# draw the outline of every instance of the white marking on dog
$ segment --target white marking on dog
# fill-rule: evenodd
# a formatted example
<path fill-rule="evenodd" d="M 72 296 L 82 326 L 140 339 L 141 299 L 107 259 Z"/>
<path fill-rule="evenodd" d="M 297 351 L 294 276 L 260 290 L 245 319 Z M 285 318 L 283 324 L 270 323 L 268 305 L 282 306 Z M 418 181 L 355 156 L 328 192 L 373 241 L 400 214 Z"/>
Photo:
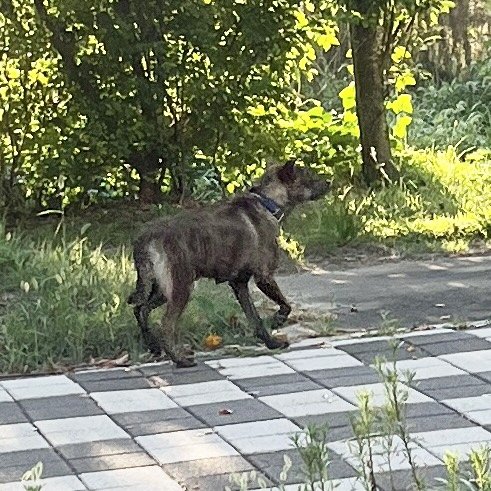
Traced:
<path fill-rule="evenodd" d="M 172 295 L 172 289 L 173 285 L 170 264 L 167 255 L 162 247 L 158 248 L 154 242 L 149 245 L 149 253 L 155 277 L 161 290 L 167 299 L 170 299 Z"/>

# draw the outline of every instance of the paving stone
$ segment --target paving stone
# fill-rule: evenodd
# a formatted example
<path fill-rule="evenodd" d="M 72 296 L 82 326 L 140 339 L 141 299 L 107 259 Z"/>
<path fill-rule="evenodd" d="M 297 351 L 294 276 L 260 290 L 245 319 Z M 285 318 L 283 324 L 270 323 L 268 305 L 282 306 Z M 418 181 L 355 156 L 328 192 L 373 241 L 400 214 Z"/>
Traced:
<path fill-rule="evenodd" d="M 337 345 L 338 349 L 345 351 L 351 354 L 371 352 L 377 353 L 386 351 L 388 347 L 388 344 L 391 338 L 377 339 L 372 340 L 366 340 L 362 343 L 358 342 L 352 343 L 348 343 L 341 345 Z M 395 342 L 400 343 L 396 339 Z"/>
<path fill-rule="evenodd" d="M 200 430 L 189 430 L 137 437 L 136 441 L 156 459 L 162 464 L 199 460 L 207 458 L 222 457 L 239 455 L 237 451 L 211 430 L 208 429 Z"/>
<path fill-rule="evenodd" d="M 35 424 L 52 445 L 56 446 L 69 444 L 89 442 L 128 437 L 130 436 L 118 426 L 106 415 L 100 415 L 98 416 L 92 416 L 71 418 L 36 421 Z"/>
<path fill-rule="evenodd" d="M 262 402 L 252 399 L 236 401 L 229 401 L 225 403 L 219 403 L 191 406 L 188 408 L 191 413 L 211 427 L 220 425 L 265 420 L 284 417 L 283 415 Z M 225 414 L 220 414 L 220 411 L 225 411 Z M 231 415 L 226 413 L 231 411 Z"/>
<path fill-rule="evenodd" d="M 127 438 L 122 439 L 116 439 L 63 445 L 57 447 L 57 451 L 66 459 L 76 459 L 86 457 L 95 457 L 122 454 L 128 454 L 141 451 L 141 447 L 132 440 Z"/>
<path fill-rule="evenodd" d="M 491 394 L 486 394 L 481 396 L 450 399 L 441 400 L 441 402 L 458 411 L 463 413 L 473 411 L 485 410 L 491 408 Z"/>
<path fill-rule="evenodd" d="M 491 385 L 489 384 L 483 383 L 479 385 L 463 386 L 459 388 L 454 388 L 444 389 L 429 391 L 422 391 L 431 397 L 439 401 L 448 399 L 457 394 L 462 397 L 466 398 L 469 397 L 473 397 L 491 394 Z"/>
<path fill-rule="evenodd" d="M 176 408 L 172 409 L 124 413 L 118 414 L 112 416 L 113 420 L 118 424 L 133 437 L 161 433 L 203 428 L 206 425 L 181 408 Z"/>
<path fill-rule="evenodd" d="M 0 403 L 13 402 L 13 400 L 12 398 L 5 389 L 0 386 Z"/>
<path fill-rule="evenodd" d="M 383 473 L 375 475 L 377 485 L 380 491 L 406 491 L 414 488 L 414 480 L 412 472 L 408 470 L 400 470 L 392 473 L 392 481 L 389 473 Z M 447 478 L 446 470 L 444 466 L 431 466 L 433 467 L 420 468 L 418 471 L 418 475 L 423 479 L 427 486 L 431 489 L 442 486 L 442 483 L 436 480 L 438 478 Z"/>
<path fill-rule="evenodd" d="M 17 400 L 49 397 L 74 394 L 81 394 L 85 392 L 82 387 L 74 382 L 64 375 L 52 375 L 54 376 L 33 377 L 13 379 L 12 380 L 0 381 L 0 385 L 5 389 Z"/>
<path fill-rule="evenodd" d="M 479 378 L 479 379 L 483 380 L 488 383 L 491 383 L 491 371 L 486 371 L 482 372 L 478 372 L 474 373 L 474 376 Z"/>
<path fill-rule="evenodd" d="M 323 389 L 296 393 L 284 394 L 261 397 L 258 399 L 288 417 L 295 417 L 316 414 L 326 414 L 332 412 L 340 412 L 355 409 L 353 405 L 345 401 L 328 389 Z"/>
<path fill-rule="evenodd" d="M 362 364 L 359 360 L 339 350 L 329 349 L 318 349 L 314 350 L 302 350 L 298 352 L 286 353 L 290 355 L 295 354 L 295 357 L 286 358 L 282 358 L 283 361 L 295 370 L 307 372 L 315 370 L 320 370 L 344 367 L 361 366 Z M 332 351 L 334 351 L 339 354 L 333 354 Z M 302 357 L 298 356 L 297 354 L 302 354 Z M 284 355 L 276 355 L 279 357 Z"/>
<path fill-rule="evenodd" d="M 467 335 L 468 334 L 473 335 L 480 338 L 487 338 L 491 337 L 491 327 L 486 327 L 488 328 L 482 328 L 470 329 L 465 331 Z"/>
<path fill-rule="evenodd" d="M 430 344 L 425 344 L 421 346 L 422 349 L 434 356 L 442 355 L 461 352 L 468 352 L 482 350 L 491 350 L 491 343 L 483 339 L 472 338 L 470 339 L 466 339 Z"/>
<path fill-rule="evenodd" d="M 438 358 L 432 357 L 426 357 L 415 360 L 404 360 L 396 362 L 396 369 L 403 380 L 405 378 L 405 374 L 408 371 L 412 372 L 415 380 L 421 380 L 447 376 L 467 375 L 467 373 Z M 393 363 L 382 364 L 383 369 L 393 370 L 394 366 Z"/>
<path fill-rule="evenodd" d="M 133 378 L 141 378 L 141 374 L 138 369 L 128 368 L 113 368 L 111 369 L 98 369 L 73 372 L 68 375 L 71 379 L 78 383 L 93 381 L 110 380 Z"/>
<path fill-rule="evenodd" d="M 389 361 L 393 361 L 394 356 L 396 360 L 410 360 L 426 356 L 423 351 L 407 342 L 402 342 L 403 344 L 395 351 L 389 346 L 387 342 L 379 343 L 377 342 L 370 346 L 371 342 L 364 345 L 351 345 L 339 347 L 367 365 L 375 363 L 376 358 L 384 358 Z"/>
<path fill-rule="evenodd" d="M 409 418 L 423 417 L 427 417 L 437 415 L 446 415 L 456 414 L 453 410 L 435 401 L 427 402 L 415 404 L 411 404 L 406 406 L 406 416 Z"/>
<path fill-rule="evenodd" d="M 159 466 L 147 466 L 145 467 L 139 467 L 124 469 L 111 470 L 88 473 L 84 473 L 79 476 L 82 481 L 89 489 L 94 490 L 116 489 L 123 488 L 134 491 L 183 491 L 182 487 L 168 476 Z"/>
<path fill-rule="evenodd" d="M 460 414 L 454 413 L 452 414 L 426 416 L 422 416 L 417 418 L 409 418 L 407 421 L 407 426 L 411 432 L 423 432 L 435 430 L 440 430 L 456 428 L 463 428 L 475 426 L 470 421 Z"/>
<path fill-rule="evenodd" d="M 263 396 L 294 392 L 299 392 L 309 390 L 321 389 L 322 387 L 303 375 L 295 372 L 291 374 L 278 375 L 273 377 L 257 377 L 234 380 L 234 383 L 244 391 L 255 396 Z"/>
<path fill-rule="evenodd" d="M 325 414 L 309 415 L 291 418 L 293 422 L 302 428 L 305 428 L 310 425 L 323 426 L 327 425 L 330 430 L 340 427 L 346 427 L 351 425 L 351 420 L 357 413 L 356 409 L 355 411 L 335 412 Z"/>
<path fill-rule="evenodd" d="M 215 427 L 214 430 L 243 454 L 261 453 L 289 449 L 293 446 L 291 438 L 296 434 L 300 432 L 300 428 L 287 419 L 276 419 L 276 420 L 242 423 Z"/>
<path fill-rule="evenodd" d="M 278 483 L 285 464 L 285 457 L 289 458 L 291 462 L 291 467 L 287 474 L 286 484 L 304 482 L 304 475 L 303 470 L 305 465 L 297 449 L 291 449 L 278 452 L 273 452 L 250 455 L 249 460 L 266 475 L 275 482 Z M 356 476 L 356 471 L 335 454 L 329 455 L 330 463 L 328 469 L 330 478 L 336 479 Z"/>
<path fill-rule="evenodd" d="M 62 476 L 41 479 L 42 491 L 84 491 L 87 489 L 77 477 L 73 475 L 66 475 Z M 19 481 L 8 484 L 0 484 L 0 491 L 23 491 L 26 489 Z"/>
<path fill-rule="evenodd" d="M 126 377 L 127 378 L 120 377 L 109 379 L 82 381 L 79 382 L 82 387 L 88 392 L 94 393 L 95 392 L 113 391 L 120 390 L 145 389 L 152 388 L 151 383 L 145 378 L 141 376 L 137 377 L 136 376 Z"/>
<path fill-rule="evenodd" d="M 338 387 L 331 390 L 335 393 L 347 400 L 356 405 L 358 401 L 358 394 L 361 392 L 368 392 L 372 395 L 371 402 L 374 406 L 381 406 L 385 403 L 386 399 L 385 386 L 381 383 L 374 384 L 369 384 L 360 386 Z M 407 404 L 430 402 L 431 400 L 429 397 L 409 387 L 406 387 L 408 393 Z"/>
<path fill-rule="evenodd" d="M 482 442 L 467 442 L 465 443 L 460 443 L 443 445 L 441 446 L 429 447 L 429 451 L 433 454 L 439 459 L 443 459 L 446 454 L 451 453 L 456 454 L 460 461 L 464 462 L 469 460 L 469 454 L 473 451 L 477 450 L 485 446 L 489 446 L 489 442 L 486 445 Z"/>
<path fill-rule="evenodd" d="M 213 491 L 224 490 L 227 486 L 233 491 L 241 491 L 244 489 L 243 485 L 235 483 L 234 476 L 233 474 L 221 474 L 219 475 L 205 476 L 197 478 L 196 477 L 187 479 L 185 483 L 187 489 L 195 491 Z M 244 473 L 237 473 L 236 478 L 247 483 L 248 486 L 252 486 L 257 485 L 257 480 L 251 479 L 250 472 Z M 262 478 L 268 486 L 273 483 L 260 473 L 257 473 L 257 478 Z"/>
<path fill-rule="evenodd" d="M 155 461 L 145 452 L 141 450 L 139 452 L 98 456 L 96 457 L 87 457 L 69 460 L 69 464 L 76 470 L 77 474 L 81 473 L 101 471 L 114 469 L 118 469 L 154 465 Z"/>
<path fill-rule="evenodd" d="M 48 448 L 49 446 L 48 442 L 38 433 L 36 428 L 31 423 L 18 423 L 14 424 L 0 425 L 0 454 L 33 449 Z"/>
<path fill-rule="evenodd" d="M 118 390 L 113 391 L 99 392 L 91 393 L 91 396 L 107 414 L 116 414 L 128 412 L 132 412 L 150 410 L 164 410 L 178 407 L 176 403 L 173 401 L 159 389 L 154 388 L 150 389 Z"/>
<path fill-rule="evenodd" d="M 460 331 L 452 331 L 447 332 L 443 333 L 433 333 L 423 336 L 419 335 L 415 335 L 404 337 L 405 341 L 407 341 L 414 345 L 418 346 L 438 343 L 443 342 L 453 342 L 459 340 L 467 340 L 472 339 L 472 336 L 464 332 Z"/>
<path fill-rule="evenodd" d="M 218 381 L 204 382 L 193 384 L 179 385 L 163 387 L 162 391 L 183 407 L 195 405 L 246 399 L 251 398 L 251 396 L 242 391 L 238 387 L 228 380 L 220 380 Z"/>
<path fill-rule="evenodd" d="M 427 448 L 438 446 L 475 442 L 486 442 L 491 441 L 491 433 L 480 427 L 475 426 L 470 428 L 465 428 L 447 429 L 434 431 L 415 433 L 412 435 L 419 441 L 417 442 Z"/>
<path fill-rule="evenodd" d="M 160 364 L 154 365 L 154 364 L 141 367 L 139 369 L 147 378 L 158 377 L 160 386 L 179 385 L 212 381 L 217 380 L 225 380 L 224 376 L 214 369 L 203 363 L 198 363 L 197 367 L 191 367 L 184 370 L 176 368 L 174 364 Z"/>
<path fill-rule="evenodd" d="M 480 350 L 478 351 L 462 352 L 443 355 L 440 358 L 466 371 L 471 373 L 491 371 L 491 350 Z"/>
<path fill-rule="evenodd" d="M 467 374 L 448 376 L 419 380 L 413 387 L 421 391 L 426 392 L 434 390 L 449 389 L 453 388 L 459 390 L 463 387 L 483 384 L 483 381 L 474 376 Z"/>
<path fill-rule="evenodd" d="M 482 426 L 485 426 L 488 431 L 491 431 L 491 428 L 487 425 L 491 425 L 491 409 L 485 409 L 487 410 L 471 411 L 465 413 L 466 417 L 479 424 Z"/>
<path fill-rule="evenodd" d="M 309 377 L 313 379 L 320 384 L 330 388 L 341 386 L 357 385 L 375 383 L 380 381 L 380 377 L 373 368 L 365 366 L 354 366 L 356 367 L 340 368 L 336 368 L 328 370 L 323 370 L 309 371 Z"/>
<path fill-rule="evenodd" d="M 13 402 L 0 402 L 0 425 L 26 422 L 28 421 L 26 417 L 23 413 L 20 407 L 17 403 Z"/>
<path fill-rule="evenodd" d="M 411 469 L 402 440 L 398 436 L 392 439 L 392 445 L 390 455 L 390 463 L 387 457 L 387 441 L 382 437 L 374 437 L 372 440 L 373 462 L 374 472 L 379 473 L 388 472 L 389 469 L 398 470 Z M 347 462 L 357 469 L 360 466 L 358 444 L 356 441 L 340 441 L 327 444 L 328 448 L 342 457 Z M 442 465 L 441 461 L 426 450 L 413 443 L 410 446 L 412 459 L 415 466 L 420 467 L 438 465 Z"/>
<path fill-rule="evenodd" d="M 253 465 L 241 456 L 238 455 L 234 456 L 230 456 L 197 460 L 172 464 L 163 464 L 163 470 L 178 481 L 183 481 L 195 477 L 210 476 L 231 473 L 245 472 L 254 470 Z"/>
<path fill-rule="evenodd" d="M 208 363 L 216 369 L 222 375 L 231 380 L 250 378 L 259 376 L 270 377 L 278 375 L 292 374 L 296 372 L 284 363 L 272 357 L 266 356 L 262 356 L 254 358 L 249 358 L 247 364 L 236 364 L 225 363 L 231 360 L 218 360 Z"/>
<path fill-rule="evenodd" d="M 32 420 L 38 420 L 70 417 L 99 415 L 104 413 L 85 392 L 84 394 L 79 394 L 64 396 L 60 396 L 32 399 L 25 399 L 19 402 L 24 410 Z"/>
<path fill-rule="evenodd" d="M 49 477 L 70 474 L 71 470 L 63 460 L 57 455 L 53 449 L 47 448 L 43 449 L 16 451 L 1 455 L 0 460 L 0 483 L 7 483 L 15 481 L 20 481 L 24 473 L 35 465 L 39 461 L 43 462 L 43 477 Z"/>

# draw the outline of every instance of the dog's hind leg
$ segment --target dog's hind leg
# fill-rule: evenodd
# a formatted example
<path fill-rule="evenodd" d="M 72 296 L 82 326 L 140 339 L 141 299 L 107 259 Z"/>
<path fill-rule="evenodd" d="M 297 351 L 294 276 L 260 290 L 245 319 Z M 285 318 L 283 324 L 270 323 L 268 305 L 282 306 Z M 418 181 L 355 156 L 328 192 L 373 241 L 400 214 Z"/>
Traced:
<path fill-rule="evenodd" d="M 183 282 L 179 282 L 179 286 L 172 289 L 172 292 L 167 301 L 167 306 L 165 314 L 163 316 L 160 328 L 157 330 L 160 346 L 171 360 L 176 364 L 177 368 L 184 368 L 191 367 L 196 365 L 195 358 L 187 356 L 182 349 L 176 347 L 177 334 L 176 330 L 178 321 L 188 302 L 191 292 L 193 283 L 191 280 L 189 283 Z"/>
<path fill-rule="evenodd" d="M 229 283 L 236 297 L 243 310 L 248 322 L 252 325 L 255 330 L 256 336 L 264 342 L 266 346 L 270 349 L 284 348 L 288 347 L 288 343 L 274 339 L 265 327 L 251 299 L 248 288 L 248 281 L 232 281 Z"/>
<path fill-rule="evenodd" d="M 257 286 L 265 295 L 279 306 L 279 310 L 274 314 L 272 322 L 274 328 L 280 327 L 287 321 L 288 317 L 292 310 L 290 305 L 282 293 L 274 279 L 270 277 L 255 277 L 255 281 Z"/>
<path fill-rule="evenodd" d="M 162 353 L 159 344 L 156 340 L 151 331 L 148 324 L 148 319 L 151 311 L 161 306 L 166 302 L 166 298 L 160 291 L 158 285 L 154 282 L 149 298 L 142 304 L 134 306 L 134 314 L 136 318 L 145 344 L 152 354 L 158 356 Z"/>

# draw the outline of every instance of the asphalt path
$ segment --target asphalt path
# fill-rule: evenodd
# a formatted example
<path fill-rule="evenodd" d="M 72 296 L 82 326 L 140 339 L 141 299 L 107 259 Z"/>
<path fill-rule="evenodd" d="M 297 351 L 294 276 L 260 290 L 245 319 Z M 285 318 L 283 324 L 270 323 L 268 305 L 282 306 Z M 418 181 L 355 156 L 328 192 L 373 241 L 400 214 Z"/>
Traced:
<path fill-rule="evenodd" d="M 397 319 L 403 327 L 412 327 L 426 324 L 455 323 L 491 318 L 491 255 L 475 255 L 467 257 L 435 258 L 429 260 L 407 260 L 374 264 L 340 269 L 335 267 L 323 266 L 308 272 L 278 277 L 278 283 L 289 299 L 303 307 L 336 314 L 334 325 L 349 330 L 380 328 L 384 313 L 388 319 Z"/>

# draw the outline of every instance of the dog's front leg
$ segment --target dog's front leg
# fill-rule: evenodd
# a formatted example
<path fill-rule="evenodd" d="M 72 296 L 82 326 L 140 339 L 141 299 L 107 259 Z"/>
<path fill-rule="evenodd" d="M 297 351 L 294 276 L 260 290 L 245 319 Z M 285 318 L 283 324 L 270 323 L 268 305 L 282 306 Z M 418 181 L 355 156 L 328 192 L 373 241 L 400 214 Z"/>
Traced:
<path fill-rule="evenodd" d="M 248 281 L 233 281 L 229 283 L 239 303 L 240 304 L 249 323 L 254 327 L 257 337 L 262 340 L 269 349 L 285 348 L 288 347 L 288 343 L 274 339 L 264 326 L 262 321 L 252 301 L 248 288 Z"/>
<path fill-rule="evenodd" d="M 279 310 L 275 314 L 272 321 L 273 329 L 281 326 L 286 322 L 291 311 L 291 307 L 279 288 L 275 280 L 271 277 L 262 277 L 260 278 L 255 278 L 256 284 L 257 286 L 265 295 L 279 306 Z"/>

